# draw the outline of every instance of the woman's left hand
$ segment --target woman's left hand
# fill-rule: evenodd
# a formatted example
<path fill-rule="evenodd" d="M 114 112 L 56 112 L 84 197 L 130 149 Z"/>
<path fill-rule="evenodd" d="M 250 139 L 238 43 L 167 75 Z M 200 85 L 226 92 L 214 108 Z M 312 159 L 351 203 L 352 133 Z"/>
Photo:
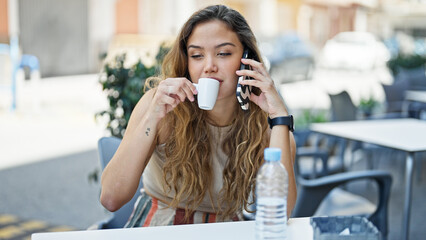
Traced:
<path fill-rule="evenodd" d="M 263 64 L 252 59 L 241 59 L 242 63 L 251 66 L 252 70 L 237 70 L 236 74 L 240 76 L 248 76 L 254 79 L 245 80 L 241 81 L 240 84 L 253 86 L 258 88 L 261 90 L 261 94 L 258 96 L 251 92 L 250 100 L 259 106 L 263 110 L 268 113 L 271 118 L 279 116 L 284 116 L 288 115 L 288 113 L 284 103 L 277 90 L 272 79 Z"/>

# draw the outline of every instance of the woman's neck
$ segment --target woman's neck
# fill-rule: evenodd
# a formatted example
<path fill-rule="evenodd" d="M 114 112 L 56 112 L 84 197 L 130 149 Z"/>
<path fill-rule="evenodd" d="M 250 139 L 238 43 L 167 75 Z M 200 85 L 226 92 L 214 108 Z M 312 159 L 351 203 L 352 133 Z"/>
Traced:
<path fill-rule="evenodd" d="M 234 119 L 235 118 L 235 114 L 237 110 L 238 104 L 234 103 L 227 103 L 223 101 L 217 102 L 216 102 L 215 106 L 212 110 L 207 112 L 208 121 L 213 125 L 221 127 L 230 125 Z"/>

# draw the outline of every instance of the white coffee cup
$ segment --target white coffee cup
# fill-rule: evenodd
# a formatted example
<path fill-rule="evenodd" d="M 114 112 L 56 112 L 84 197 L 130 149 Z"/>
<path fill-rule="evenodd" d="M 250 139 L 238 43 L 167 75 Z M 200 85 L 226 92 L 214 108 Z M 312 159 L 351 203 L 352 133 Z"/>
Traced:
<path fill-rule="evenodd" d="M 212 110 L 215 104 L 218 95 L 220 82 L 218 80 L 210 78 L 201 78 L 198 80 L 198 84 L 194 83 L 193 84 L 196 88 L 198 93 L 197 96 L 198 105 L 200 109 L 207 110 Z"/>

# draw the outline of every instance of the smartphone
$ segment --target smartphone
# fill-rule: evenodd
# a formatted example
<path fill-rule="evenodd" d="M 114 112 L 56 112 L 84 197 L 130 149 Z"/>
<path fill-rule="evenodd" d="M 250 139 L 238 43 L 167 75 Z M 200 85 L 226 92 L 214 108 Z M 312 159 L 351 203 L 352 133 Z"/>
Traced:
<path fill-rule="evenodd" d="M 248 85 L 243 85 L 239 84 L 240 80 L 251 79 L 250 77 L 244 76 L 240 76 L 238 80 L 236 92 L 237 99 L 242 109 L 246 111 L 250 109 L 249 108 L 250 96 L 252 91 L 252 87 Z M 242 63 L 241 62 L 240 69 L 241 70 L 248 69 L 250 71 L 251 67 Z M 242 58 L 248 58 L 249 54 L 249 53 L 248 49 L 245 49 Z"/>

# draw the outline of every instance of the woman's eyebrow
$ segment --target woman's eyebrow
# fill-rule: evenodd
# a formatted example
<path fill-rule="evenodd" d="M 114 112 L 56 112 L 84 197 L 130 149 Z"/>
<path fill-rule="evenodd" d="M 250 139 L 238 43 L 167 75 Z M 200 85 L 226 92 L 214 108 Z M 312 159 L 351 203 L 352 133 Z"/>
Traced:
<path fill-rule="evenodd" d="M 187 49 L 194 48 L 199 49 L 203 49 L 201 46 L 193 45 L 192 44 L 188 46 Z"/>
<path fill-rule="evenodd" d="M 225 42 L 223 43 L 222 43 L 218 45 L 215 46 L 216 49 L 224 46 L 235 46 L 233 47 L 237 46 L 233 43 L 229 42 Z M 188 46 L 187 49 L 194 48 L 199 49 L 203 49 L 205 48 L 197 45 L 195 45 L 192 44 Z"/>
<path fill-rule="evenodd" d="M 236 45 L 230 42 L 226 42 L 221 44 L 220 44 L 216 46 L 215 47 L 215 48 L 219 48 L 225 46 L 229 46 L 227 45 L 234 46 L 235 48 Z"/>

